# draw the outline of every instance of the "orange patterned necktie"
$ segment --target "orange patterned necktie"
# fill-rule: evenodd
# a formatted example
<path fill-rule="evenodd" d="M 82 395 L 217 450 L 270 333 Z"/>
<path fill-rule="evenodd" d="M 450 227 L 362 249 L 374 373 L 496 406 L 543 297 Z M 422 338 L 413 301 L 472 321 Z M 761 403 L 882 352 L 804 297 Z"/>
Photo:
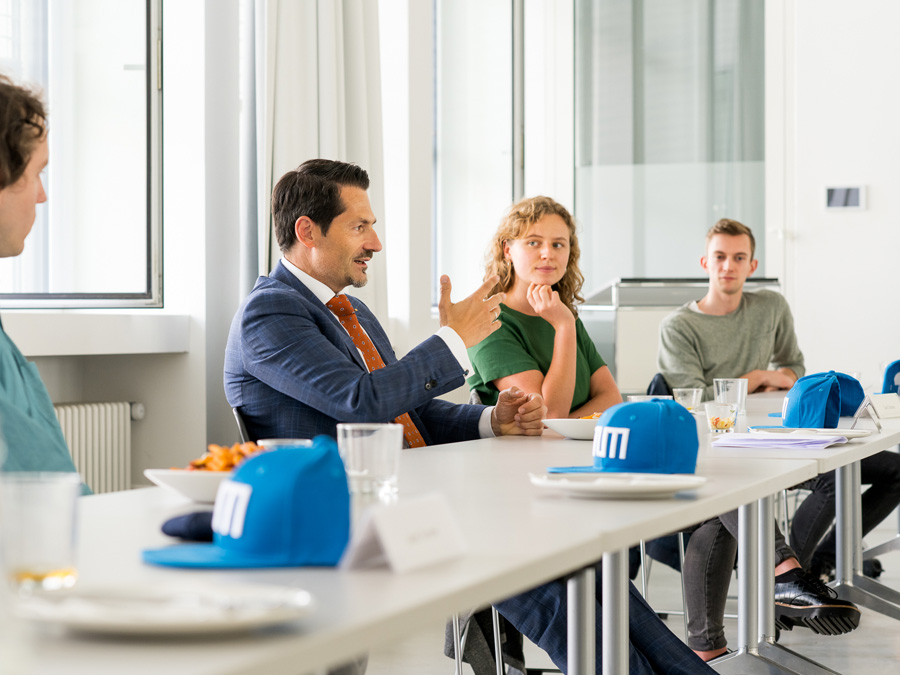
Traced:
<path fill-rule="evenodd" d="M 370 372 L 386 367 L 384 361 L 361 326 L 356 316 L 355 310 L 344 293 L 336 296 L 325 304 L 327 308 L 332 311 L 349 334 L 354 344 L 361 353 Z M 397 423 L 403 425 L 405 440 L 410 448 L 422 447 L 426 445 L 422 436 L 407 412 L 393 419 Z"/>

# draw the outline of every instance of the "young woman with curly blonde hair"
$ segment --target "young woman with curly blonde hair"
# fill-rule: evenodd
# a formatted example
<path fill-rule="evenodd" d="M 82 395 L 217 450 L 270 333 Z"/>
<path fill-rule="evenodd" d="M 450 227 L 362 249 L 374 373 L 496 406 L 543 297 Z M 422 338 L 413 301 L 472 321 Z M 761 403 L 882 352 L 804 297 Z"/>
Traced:
<path fill-rule="evenodd" d="M 549 418 L 579 417 L 601 412 L 622 400 L 614 379 L 577 315 L 577 304 L 583 301 L 580 290 L 584 280 L 577 263 L 580 255 L 574 219 L 564 207 L 548 197 L 539 196 L 522 200 L 511 207 L 498 228 L 487 254 L 485 279 L 497 274 L 501 280 L 490 293 L 507 293 L 499 318 L 502 327 L 468 351 L 475 370 L 468 383 L 485 404 L 493 404 L 498 392 L 510 386 L 516 386 L 529 393 L 541 393 L 547 406 Z"/>

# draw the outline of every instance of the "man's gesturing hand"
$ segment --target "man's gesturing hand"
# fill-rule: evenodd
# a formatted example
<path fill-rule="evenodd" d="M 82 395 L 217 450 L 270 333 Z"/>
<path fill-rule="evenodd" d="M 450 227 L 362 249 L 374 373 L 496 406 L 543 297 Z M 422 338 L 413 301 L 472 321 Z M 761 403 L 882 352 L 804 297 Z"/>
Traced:
<path fill-rule="evenodd" d="M 546 415 L 547 409 L 540 394 L 534 393 L 527 394 L 517 387 L 512 387 L 500 392 L 497 403 L 492 413 L 491 418 L 492 429 L 495 435 L 541 435 L 543 430 L 543 419 Z"/>
<path fill-rule="evenodd" d="M 467 348 L 477 344 L 494 331 L 500 328 L 501 323 L 495 322 L 500 312 L 499 305 L 506 297 L 506 293 L 498 293 L 486 299 L 485 295 L 499 282 L 499 277 L 495 275 L 486 280 L 478 290 L 457 304 L 450 301 L 451 285 L 448 275 L 442 275 L 439 306 L 440 325 L 452 328 L 463 340 Z"/>

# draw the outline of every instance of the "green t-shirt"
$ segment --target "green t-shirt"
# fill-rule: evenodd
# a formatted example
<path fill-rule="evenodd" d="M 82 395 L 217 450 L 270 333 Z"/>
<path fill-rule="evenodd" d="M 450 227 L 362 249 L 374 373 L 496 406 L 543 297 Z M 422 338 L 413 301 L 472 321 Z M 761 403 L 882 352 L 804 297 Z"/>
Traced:
<path fill-rule="evenodd" d="M 524 314 L 501 304 L 500 320 L 503 326 L 467 351 L 475 373 L 467 379 L 470 389 L 477 391 L 483 404 L 495 405 L 499 392 L 492 382 L 503 377 L 530 370 L 538 370 L 546 376 L 552 360 L 555 335 L 555 329 L 543 318 Z M 576 319 L 576 378 L 571 409 L 576 409 L 590 400 L 590 379 L 593 373 L 605 364 L 580 319 Z"/>

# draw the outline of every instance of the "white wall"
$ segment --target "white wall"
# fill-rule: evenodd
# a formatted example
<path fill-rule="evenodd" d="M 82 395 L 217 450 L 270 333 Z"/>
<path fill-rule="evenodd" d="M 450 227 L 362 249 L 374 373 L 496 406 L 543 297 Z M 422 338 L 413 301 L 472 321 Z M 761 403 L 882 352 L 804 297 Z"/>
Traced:
<path fill-rule="evenodd" d="M 900 316 L 892 292 L 898 276 L 897 253 L 900 248 L 900 202 L 896 189 L 900 179 L 897 151 L 900 146 L 900 93 L 894 83 L 900 81 L 900 65 L 895 44 L 895 27 L 900 21 L 900 3 L 864 0 L 849 5 L 841 0 L 798 0 L 789 3 L 769 2 L 771 29 L 767 35 L 767 53 L 782 62 L 767 72 L 767 177 L 768 227 L 784 230 L 784 272 L 787 295 L 794 312 L 799 342 L 806 356 L 808 372 L 830 369 L 859 371 L 868 391 L 879 384 L 885 363 L 900 357 Z M 825 186 L 866 185 L 870 204 L 865 211 L 825 212 Z"/>

